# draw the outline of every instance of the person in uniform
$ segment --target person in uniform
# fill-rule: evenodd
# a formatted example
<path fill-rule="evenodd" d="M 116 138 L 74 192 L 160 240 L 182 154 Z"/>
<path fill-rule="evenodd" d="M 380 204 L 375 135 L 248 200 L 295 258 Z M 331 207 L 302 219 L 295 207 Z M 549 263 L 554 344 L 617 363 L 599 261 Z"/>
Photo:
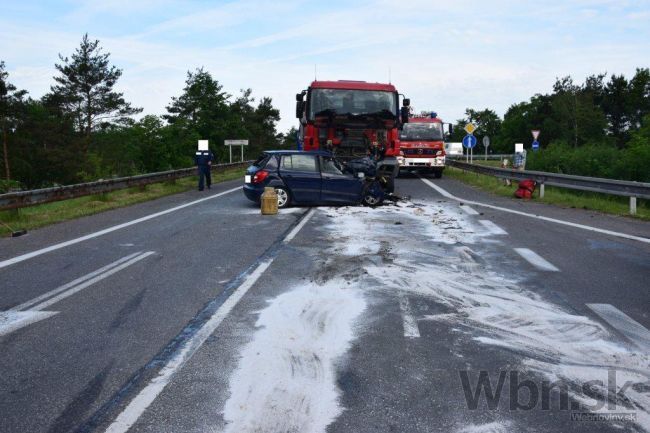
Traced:
<path fill-rule="evenodd" d="M 204 180 L 208 189 L 211 189 L 211 165 L 214 160 L 214 156 L 212 152 L 208 149 L 209 150 L 197 150 L 195 156 L 195 163 L 197 166 L 199 179 L 198 188 L 199 192 L 204 190 Z"/>

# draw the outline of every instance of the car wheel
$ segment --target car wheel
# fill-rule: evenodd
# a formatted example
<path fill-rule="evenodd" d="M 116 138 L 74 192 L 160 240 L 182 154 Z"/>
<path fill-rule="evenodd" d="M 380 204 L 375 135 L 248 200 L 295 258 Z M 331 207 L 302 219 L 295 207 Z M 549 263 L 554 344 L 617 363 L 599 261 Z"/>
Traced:
<path fill-rule="evenodd" d="M 366 194 L 363 198 L 362 202 L 365 206 L 369 206 L 372 207 L 380 205 L 383 201 L 383 199 L 377 197 L 371 194 Z"/>
<path fill-rule="evenodd" d="M 285 187 L 275 187 L 275 191 L 277 195 L 278 199 L 278 208 L 285 208 L 289 206 L 290 202 L 290 195 L 288 191 Z"/>

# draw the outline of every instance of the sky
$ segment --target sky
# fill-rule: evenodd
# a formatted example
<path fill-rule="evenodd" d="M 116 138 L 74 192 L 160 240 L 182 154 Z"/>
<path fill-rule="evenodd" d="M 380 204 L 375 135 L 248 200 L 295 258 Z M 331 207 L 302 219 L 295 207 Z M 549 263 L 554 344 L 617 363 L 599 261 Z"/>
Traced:
<path fill-rule="evenodd" d="M 408 1 L 375 0 L 353 1 L 248 0 L 226 1 L 188 0 L 66 0 L 0 0 L 0 55 L 10 75 L 9 81 L 39 99 L 52 85 L 59 54 L 70 57 L 86 32 L 111 54 L 110 62 L 124 71 L 116 87 L 132 105 L 145 108 L 143 114 L 163 114 L 172 97 L 181 94 L 188 71 L 204 66 L 229 94 L 238 95 L 241 89 L 252 88 L 254 97 L 270 96 L 282 115 L 277 129 L 282 132 L 298 124 L 294 116 L 295 94 L 306 88 L 315 77 L 324 80 L 343 79 L 393 83 L 417 111 L 434 109 L 446 122 L 462 118 L 466 108 L 491 108 L 502 116 L 510 105 L 530 99 L 536 93 L 549 93 L 556 78 L 570 75 L 578 81 L 597 73 L 633 75 L 637 67 L 650 67 L 650 0 L 632 1 L 621 0 L 473 1 L 412 0 Z"/>

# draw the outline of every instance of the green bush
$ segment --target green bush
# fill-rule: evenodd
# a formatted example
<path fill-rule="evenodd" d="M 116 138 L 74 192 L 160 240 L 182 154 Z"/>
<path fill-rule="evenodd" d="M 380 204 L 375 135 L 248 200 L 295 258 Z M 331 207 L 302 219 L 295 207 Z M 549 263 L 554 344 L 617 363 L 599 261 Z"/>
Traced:
<path fill-rule="evenodd" d="M 22 189 L 22 186 L 20 182 L 13 180 L 0 180 L 0 194 L 3 194 L 11 191 L 12 190 L 18 190 Z"/>
<path fill-rule="evenodd" d="M 647 182 L 650 182 L 650 142 L 635 143 L 627 148 L 619 149 L 612 145 L 602 144 L 587 145 L 575 148 L 569 146 L 563 142 L 554 142 L 540 152 L 528 152 L 527 169 L 575 175 Z"/>

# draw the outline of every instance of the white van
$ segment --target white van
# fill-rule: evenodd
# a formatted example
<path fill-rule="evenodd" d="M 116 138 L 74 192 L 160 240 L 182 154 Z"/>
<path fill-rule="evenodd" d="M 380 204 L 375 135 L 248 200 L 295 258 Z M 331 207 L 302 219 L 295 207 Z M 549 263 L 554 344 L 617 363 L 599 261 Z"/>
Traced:
<path fill-rule="evenodd" d="M 459 155 L 463 155 L 463 147 L 461 142 L 447 142 L 449 143 L 445 143 L 445 150 L 447 155 L 450 156 Z"/>

